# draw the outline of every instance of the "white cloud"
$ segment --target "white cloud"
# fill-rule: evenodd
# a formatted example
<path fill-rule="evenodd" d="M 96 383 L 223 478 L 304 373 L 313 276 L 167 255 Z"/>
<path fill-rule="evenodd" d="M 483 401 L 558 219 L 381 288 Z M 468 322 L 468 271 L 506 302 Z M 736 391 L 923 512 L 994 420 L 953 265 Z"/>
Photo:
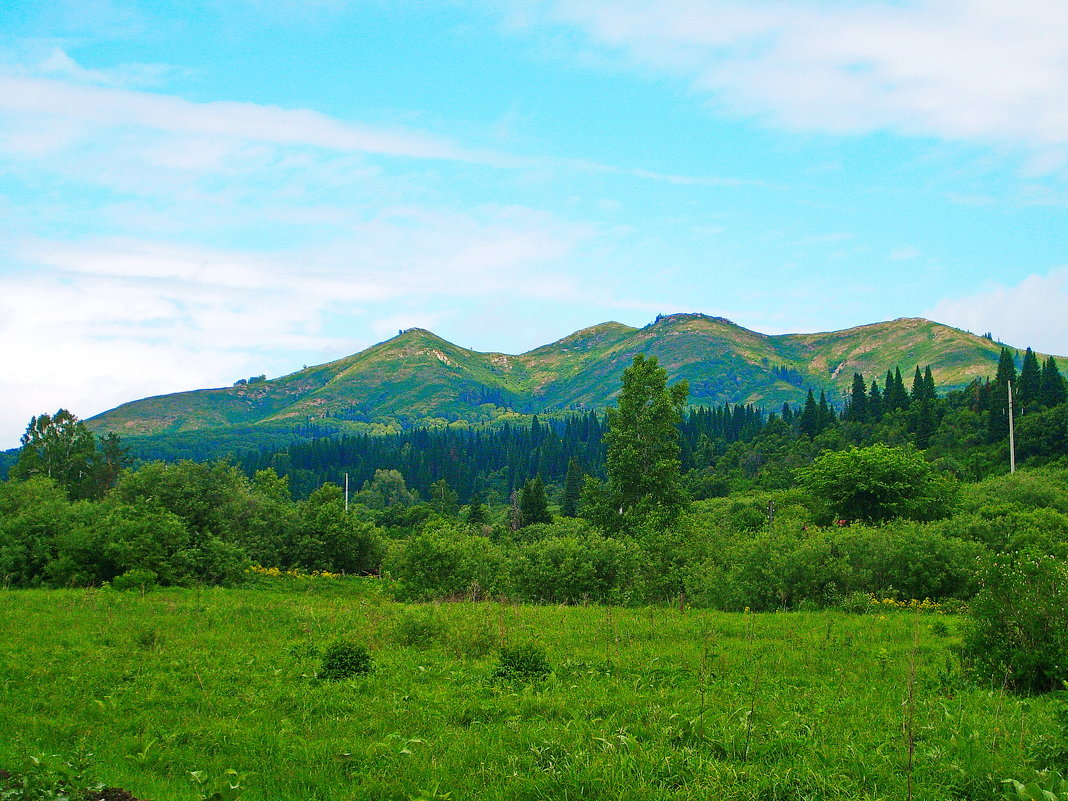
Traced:
<path fill-rule="evenodd" d="M 150 395 L 230 383 L 241 375 L 288 372 L 300 364 L 325 361 L 366 346 L 397 327 L 433 324 L 473 299 L 574 299 L 582 289 L 554 268 L 588 233 L 527 209 L 490 207 L 471 214 L 410 208 L 391 208 L 352 231 L 351 236 L 322 245 L 271 255 L 115 237 L 62 242 L 36 239 L 9 246 L 9 260 L 22 266 L 0 274 L 0 352 L 5 353 L 5 401 L 0 410 L 0 447 L 13 447 L 30 416 L 65 406 L 84 418 L 126 401 Z M 434 308 L 434 313 L 381 315 L 389 305 Z"/>
<path fill-rule="evenodd" d="M 1062 355 L 1068 354 L 1068 317 L 1064 311 L 1068 306 L 1068 266 L 1062 266 L 1043 274 L 1033 274 L 1013 286 L 993 285 L 971 295 L 941 301 L 925 314 L 929 318 L 971 331 L 978 334 L 990 332 L 998 339 L 1021 348 L 1031 346 L 1037 351 Z"/>
<path fill-rule="evenodd" d="M 1058 0 L 915 0 L 908 2 L 831 3 L 812 0 L 757 2 L 737 0 L 534 0 L 523 5 L 519 23 L 561 24 L 582 30 L 597 47 L 620 53 L 642 67 L 682 75 L 699 91 L 712 94 L 717 103 L 740 114 L 761 116 L 791 128 L 837 132 L 865 132 L 882 129 L 957 139 L 1018 142 L 1044 148 L 1068 144 L 1068 5 Z"/>
<path fill-rule="evenodd" d="M 0 112 L 25 117 L 58 118 L 99 128 L 120 129 L 131 126 L 187 136 L 217 137 L 290 146 L 309 146 L 344 152 L 362 152 L 392 156 L 491 163 L 501 163 L 504 157 L 482 152 L 470 151 L 428 134 L 381 128 L 356 122 L 344 122 L 307 109 L 289 109 L 244 102 L 222 101 L 198 103 L 167 95 L 77 84 L 53 79 L 0 74 Z"/>

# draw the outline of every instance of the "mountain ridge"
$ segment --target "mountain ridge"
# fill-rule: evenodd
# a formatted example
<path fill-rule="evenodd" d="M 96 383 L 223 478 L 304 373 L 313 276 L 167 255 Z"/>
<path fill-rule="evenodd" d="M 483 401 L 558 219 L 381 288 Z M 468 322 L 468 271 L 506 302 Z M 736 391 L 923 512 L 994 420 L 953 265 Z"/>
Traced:
<path fill-rule="evenodd" d="M 913 368 L 930 365 L 941 390 L 963 387 L 976 377 L 993 376 L 1002 343 L 922 318 L 901 318 L 834 331 L 772 335 L 750 330 L 727 319 L 698 313 L 663 314 L 641 329 L 608 320 L 519 354 L 475 351 L 452 343 L 424 328 L 410 328 L 359 352 L 272 379 L 243 380 L 230 387 L 193 390 L 131 401 L 87 420 L 93 430 L 136 436 L 236 427 L 281 427 L 314 422 L 327 423 L 337 430 L 382 433 L 415 425 L 494 422 L 528 415 L 603 408 L 613 402 L 622 372 L 637 353 L 657 357 L 672 381 L 689 380 L 692 405 L 750 403 L 770 409 L 803 401 L 809 389 L 826 392 L 836 402 L 848 391 L 854 372 L 861 372 L 868 384 L 896 368 L 909 378 Z"/>

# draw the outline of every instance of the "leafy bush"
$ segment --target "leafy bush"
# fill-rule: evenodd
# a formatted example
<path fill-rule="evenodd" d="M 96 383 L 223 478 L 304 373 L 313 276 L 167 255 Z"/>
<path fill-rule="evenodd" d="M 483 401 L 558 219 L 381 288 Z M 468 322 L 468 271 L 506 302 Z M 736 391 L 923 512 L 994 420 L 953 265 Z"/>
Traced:
<path fill-rule="evenodd" d="M 992 560 L 982 577 L 982 589 L 972 602 L 970 625 L 965 637 L 963 652 L 976 675 L 1022 693 L 1041 693 L 1059 688 L 1068 676 L 1068 564 L 1053 557 L 1035 552 L 1024 552 L 1019 554 L 1002 554 Z"/>
<path fill-rule="evenodd" d="M 515 588 L 518 595 L 526 600 L 564 603 L 573 603 L 585 600 L 610 603 L 621 601 L 634 572 L 636 557 L 635 551 L 620 540 L 606 538 L 592 531 L 582 536 L 553 537 L 523 544 L 518 547 L 518 557 L 512 565 Z"/>
<path fill-rule="evenodd" d="M 511 647 L 501 648 L 499 663 L 493 675 L 494 679 L 532 681 L 545 678 L 552 670 L 543 648 L 535 643 L 530 643 Z"/>
<path fill-rule="evenodd" d="M 401 596 L 414 600 L 427 600 L 454 597 L 495 595 L 506 591 L 509 587 L 507 566 L 503 550 L 486 538 L 470 534 L 460 527 L 431 523 L 422 532 L 391 551 L 383 567 L 384 571 L 402 582 Z"/>
<path fill-rule="evenodd" d="M 115 577 L 112 583 L 112 588 L 118 590 L 135 590 L 148 591 L 156 588 L 157 576 L 152 570 L 134 569 Z"/>
<path fill-rule="evenodd" d="M 325 650 L 318 678 L 328 680 L 341 680 L 369 673 L 373 668 L 371 657 L 366 647 L 349 641 L 341 640 L 332 644 Z"/>
<path fill-rule="evenodd" d="M 825 503 L 835 518 L 873 523 L 881 522 L 901 517 L 916 520 L 932 520 L 944 516 L 950 509 L 956 493 L 956 483 L 948 477 L 936 473 L 921 453 L 907 448 L 898 448 L 883 444 L 876 444 L 868 447 L 821 454 L 809 468 L 799 471 L 799 479 L 815 498 Z"/>

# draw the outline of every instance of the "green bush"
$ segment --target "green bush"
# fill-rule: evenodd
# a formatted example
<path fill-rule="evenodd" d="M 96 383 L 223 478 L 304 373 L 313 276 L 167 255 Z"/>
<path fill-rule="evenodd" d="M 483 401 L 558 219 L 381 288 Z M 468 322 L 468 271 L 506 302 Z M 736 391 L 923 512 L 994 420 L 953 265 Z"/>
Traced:
<path fill-rule="evenodd" d="M 439 523 L 430 523 L 422 532 L 391 551 L 383 567 L 384 572 L 401 581 L 400 596 L 412 600 L 427 600 L 449 598 L 491 596 L 506 592 L 509 588 L 509 575 L 505 557 L 501 548 L 484 537 L 472 535 L 460 527 Z"/>
<path fill-rule="evenodd" d="M 606 538 L 593 532 L 588 532 L 582 536 L 558 536 L 522 544 L 512 565 L 516 593 L 525 600 L 540 602 L 573 603 L 589 600 L 594 602 L 615 603 L 622 601 L 633 576 L 636 559 L 635 550 L 619 540 Z"/>
<path fill-rule="evenodd" d="M 1068 564 L 1051 556 L 1031 551 L 1018 554 L 1002 554 L 993 559 L 982 575 L 982 588 L 971 604 L 971 618 L 963 646 L 963 653 L 977 676 L 1021 693 L 1042 693 L 1060 688 L 1068 677 Z"/>
<path fill-rule="evenodd" d="M 501 648 L 499 663 L 493 675 L 494 679 L 528 681 L 532 681 L 545 678 L 552 670 L 543 648 L 535 643 L 530 643 L 516 646 Z"/>
<path fill-rule="evenodd" d="M 113 579 L 111 588 L 122 591 L 133 590 L 150 591 L 156 587 L 157 581 L 157 576 L 153 571 L 141 569 L 131 569 Z"/>
<path fill-rule="evenodd" d="M 340 640 L 332 644 L 325 650 L 318 678 L 328 680 L 341 680 L 369 673 L 373 668 L 371 657 L 366 647 L 349 641 Z"/>

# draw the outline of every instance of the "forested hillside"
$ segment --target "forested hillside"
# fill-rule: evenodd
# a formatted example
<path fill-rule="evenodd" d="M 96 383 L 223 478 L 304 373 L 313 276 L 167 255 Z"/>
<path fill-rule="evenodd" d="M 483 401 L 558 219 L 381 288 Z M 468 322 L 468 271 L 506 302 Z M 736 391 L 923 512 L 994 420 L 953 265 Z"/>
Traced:
<path fill-rule="evenodd" d="M 657 357 L 672 381 L 687 380 L 690 406 L 750 405 L 769 411 L 805 402 L 808 392 L 821 393 L 839 410 L 850 393 L 853 373 L 881 380 L 887 370 L 904 369 L 907 382 L 915 365 L 930 366 L 936 385 L 945 393 L 995 372 L 1001 346 L 991 340 L 922 319 L 902 319 L 828 333 L 770 336 L 746 329 L 724 319 L 698 314 L 664 315 L 641 329 L 605 322 L 523 354 L 482 353 L 457 346 L 423 329 L 409 329 L 360 353 L 271 380 L 262 375 L 240 379 L 231 387 L 180 393 L 131 402 L 86 421 L 98 433 L 114 432 L 128 440 L 148 438 L 134 447 L 144 454 L 206 456 L 192 451 L 217 442 L 215 455 L 305 439 L 321 434 L 395 433 L 417 427 L 465 426 L 524 421 L 608 408 L 613 401 L 624 369 L 637 353 Z M 1023 353 L 1013 352 L 1017 370 L 1021 368 Z"/>

